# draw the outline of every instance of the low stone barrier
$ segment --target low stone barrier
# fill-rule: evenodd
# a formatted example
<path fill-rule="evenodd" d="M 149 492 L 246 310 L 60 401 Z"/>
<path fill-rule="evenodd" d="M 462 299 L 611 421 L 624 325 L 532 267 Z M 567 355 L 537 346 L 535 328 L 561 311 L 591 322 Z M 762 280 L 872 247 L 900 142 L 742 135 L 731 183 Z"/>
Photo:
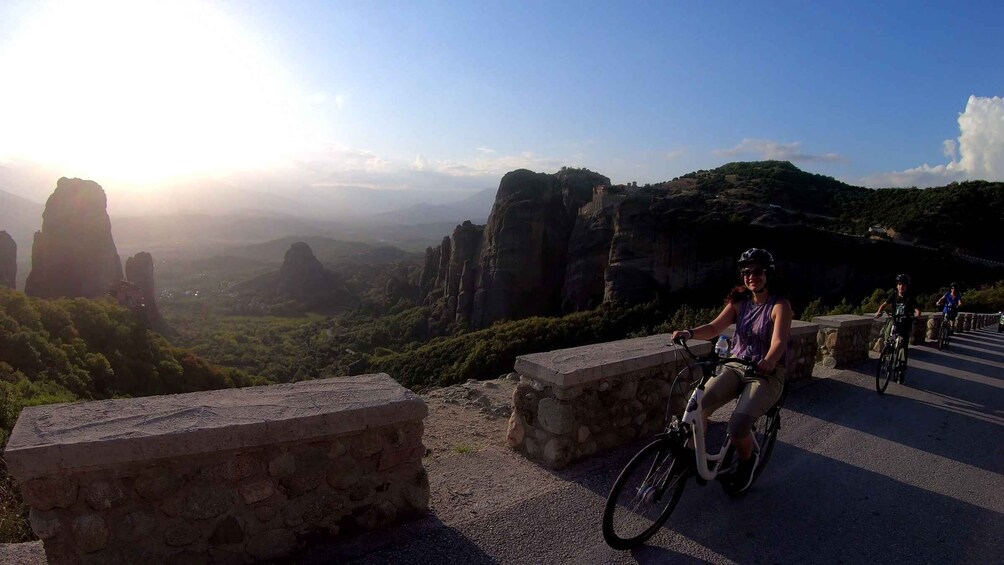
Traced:
<path fill-rule="evenodd" d="M 930 341 L 936 341 L 941 330 L 941 326 L 945 321 L 945 316 L 943 312 L 923 312 L 927 316 L 926 333 L 926 339 Z"/>
<path fill-rule="evenodd" d="M 964 328 L 966 332 L 973 331 L 974 327 L 973 323 L 974 315 L 970 313 L 965 314 L 964 324 L 965 328 Z"/>
<path fill-rule="evenodd" d="M 876 322 L 874 316 L 840 315 L 814 317 L 812 322 L 819 325 L 817 339 L 818 347 L 816 361 L 829 368 L 847 367 L 868 359 L 869 339 L 873 331 L 873 326 Z"/>
<path fill-rule="evenodd" d="M 576 460 L 660 431 L 664 425 L 667 403 L 672 395 L 674 413 L 682 413 L 692 375 L 688 370 L 673 389 L 672 381 L 686 365 L 685 354 L 679 346 L 671 345 L 669 333 L 651 336 L 519 356 L 514 366 L 521 379 L 513 394 L 513 412 L 509 420 L 508 444 L 529 458 L 552 468 L 561 468 Z M 712 346 L 708 341 L 692 340 L 687 344 L 696 355 L 709 353 Z"/>
<path fill-rule="evenodd" d="M 291 551 L 301 536 L 316 533 L 332 535 L 344 529 L 371 529 L 426 513 L 430 490 L 423 463 L 423 418 L 428 414 L 425 402 L 383 373 L 278 385 L 163 396 L 29 407 L 22 410 L 3 456 L 30 509 L 30 525 L 43 543 L 49 563 L 129 563 L 252 562 L 279 558 Z"/>
<path fill-rule="evenodd" d="M 811 377 L 816 360 L 818 345 L 817 336 L 819 328 L 818 324 L 793 319 L 783 367 L 779 367 L 786 379 L 792 381 Z M 728 327 L 724 333 L 731 339 L 734 335 L 734 324 Z"/>
<path fill-rule="evenodd" d="M 921 345 L 925 344 L 927 331 L 928 321 L 930 318 L 930 314 L 922 312 L 920 318 L 913 321 L 910 345 Z"/>

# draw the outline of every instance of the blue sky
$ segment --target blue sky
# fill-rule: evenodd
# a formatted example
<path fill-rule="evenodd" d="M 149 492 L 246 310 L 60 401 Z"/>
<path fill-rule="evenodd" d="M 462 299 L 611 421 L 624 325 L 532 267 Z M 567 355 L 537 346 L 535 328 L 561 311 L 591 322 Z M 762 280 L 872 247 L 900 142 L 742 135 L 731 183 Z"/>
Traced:
<path fill-rule="evenodd" d="M 804 169 L 865 186 L 931 186 L 965 178 L 1004 180 L 1004 8 L 1000 2 L 939 3 L 859 2 L 686 3 L 682 2 L 174 2 L 166 5 L 126 2 L 48 3 L 16 1 L 0 4 L 0 75 L 7 79 L 0 95 L 0 120 L 17 124 L 0 135 L 0 165 L 12 169 L 35 165 L 139 190 L 199 178 L 274 178 L 296 186 L 471 190 L 495 187 L 504 172 L 521 167 L 552 173 L 563 165 L 587 167 L 620 182 L 657 182 L 734 160 L 787 159 Z M 92 52 L 82 48 L 104 37 Z"/>

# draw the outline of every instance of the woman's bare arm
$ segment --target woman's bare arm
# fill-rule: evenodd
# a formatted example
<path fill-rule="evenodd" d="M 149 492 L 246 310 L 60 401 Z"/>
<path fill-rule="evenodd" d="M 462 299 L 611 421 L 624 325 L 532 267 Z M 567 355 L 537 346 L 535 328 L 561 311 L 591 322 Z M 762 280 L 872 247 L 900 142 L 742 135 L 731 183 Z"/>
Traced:
<path fill-rule="evenodd" d="M 690 329 L 674 331 L 671 337 L 672 341 L 682 336 L 686 339 L 712 339 L 718 335 L 729 325 L 735 322 L 737 316 L 735 308 L 733 304 L 727 304 L 716 318 L 712 322 Z"/>
<path fill-rule="evenodd" d="M 775 369 L 778 363 L 785 353 L 789 339 L 792 317 L 792 312 L 790 304 L 787 300 L 782 299 L 777 302 L 772 310 L 773 330 L 770 347 L 768 352 L 758 365 L 757 371 L 762 374 L 768 374 Z"/>

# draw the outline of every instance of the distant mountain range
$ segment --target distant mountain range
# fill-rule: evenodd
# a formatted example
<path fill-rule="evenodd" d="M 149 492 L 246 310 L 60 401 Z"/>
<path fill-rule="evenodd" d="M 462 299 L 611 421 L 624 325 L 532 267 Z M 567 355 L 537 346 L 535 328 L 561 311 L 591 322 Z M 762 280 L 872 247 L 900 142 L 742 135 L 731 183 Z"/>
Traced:
<path fill-rule="evenodd" d="M 254 243 L 274 241 L 297 233 L 301 239 L 312 236 L 379 245 L 395 246 L 406 251 L 423 251 L 427 246 L 436 245 L 458 224 L 465 220 L 485 222 L 494 201 L 494 189 L 484 190 L 451 203 L 431 204 L 415 200 L 431 196 L 426 192 L 412 194 L 402 190 L 390 195 L 371 189 L 344 189 L 332 192 L 326 197 L 320 192 L 308 190 L 298 194 L 283 196 L 250 190 L 243 193 L 233 188 L 203 192 L 195 187 L 189 191 L 176 191 L 163 198 L 155 214 L 122 213 L 123 206 L 115 206 L 109 196 L 109 207 L 114 238 L 122 257 L 142 251 L 150 252 L 157 261 L 168 258 L 190 258 L 218 256 L 233 248 Z M 0 185 L 0 229 L 9 233 L 18 245 L 18 288 L 22 288 L 29 271 L 33 234 L 41 228 L 44 204 L 7 192 Z M 320 260 L 327 261 L 326 252 L 322 244 L 317 251 Z M 281 262 L 282 255 L 289 246 L 289 241 L 273 261 Z M 152 209 L 148 200 L 136 212 Z M 136 199 L 150 199 L 150 195 L 136 195 Z"/>
<path fill-rule="evenodd" d="M 266 188 L 267 178 L 243 187 L 231 185 L 195 185 L 158 194 L 133 193 L 128 203 L 110 193 L 109 208 L 115 242 L 122 257 L 141 251 L 151 252 L 155 259 L 213 257 L 233 248 L 291 237 L 323 237 L 341 241 L 394 246 L 410 253 L 437 245 L 466 219 L 476 224 L 486 223 L 498 189 L 487 189 L 471 194 L 418 191 L 383 191 L 357 187 L 301 187 L 277 193 Z M 861 235 L 877 224 L 924 246 L 961 248 L 977 256 L 1004 261 L 1004 250 L 998 225 L 1004 213 L 1004 192 L 1001 183 L 970 182 L 926 189 L 870 189 L 848 185 L 832 178 L 803 171 L 788 162 L 767 161 L 748 163 L 730 163 L 716 169 L 691 173 L 664 183 L 638 188 L 679 198 L 707 199 L 709 219 L 721 213 L 736 214 L 735 202 L 745 206 L 741 215 L 756 223 L 792 223 L 829 231 Z M 0 229 L 9 232 L 18 245 L 18 279 L 28 276 L 33 233 L 40 228 L 43 205 L 5 190 L 9 184 L 23 194 L 24 179 L 14 183 L 0 166 Z M 325 261 L 323 247 L 317 248 L 318 257 Z"/>
<path fill-rule="evenodd" d="M 222 256 L 231 257 L 267 263 L 281 263 L 286 254 L 293 244 L 299 242 L 306 243 L 320 262 L 326 264 L 340 264 L 363 263 L 367 264 L 392 262 L 404 259 L 409 255 L 397 247 L 386 245 L 374 245 L 358 242 L 338 240 L 323 236 L 290 236 L 258 244 L 231 247 L 224 250 Z"/>
<path fill-rule="evenodd" d="M 402 224 L 412 224 L 418 217 L 424 222 L 459 223 L 466 219 L 476 223 L 485 223 L 495 201 L 497 189 L 486 189 L 457 202 L 445 204 L 435 204 L 421 203 L 399 210 L 375 215 L 375 219 Z"/>

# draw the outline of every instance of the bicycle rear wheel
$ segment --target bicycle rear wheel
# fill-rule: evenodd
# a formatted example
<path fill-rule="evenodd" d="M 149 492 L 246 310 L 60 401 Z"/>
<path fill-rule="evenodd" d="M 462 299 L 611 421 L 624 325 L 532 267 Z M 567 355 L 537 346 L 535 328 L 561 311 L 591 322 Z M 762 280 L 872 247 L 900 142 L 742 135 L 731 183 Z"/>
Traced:
<path fill-rule="evenodd" d="M 894 374 L 896 359 L 894 348 L 887 346 L 882 351 L 879 360 L 876 372 L 876 389 L 879 394 L 884 393 L 888 386 L 890 380 Z"/>
<path fill-rule="evenodd" d="M 624 467 L 609 493 L 603 514 L 602 529 L 605 541 L 614 549 L 625 550 L 638 546 L 650 538 L 661 528 L 677 505 L 690 474 L 691 462 L 677 459 L 673 456 L 671 439 L 662 438 L 646 446 Z"/>
<path fill-rule="evenodd" d="M 753 473 L 753 477 L 749 487 L 756 481 L 768 463 L 774 448 L 778 431 L 780 427 L 780 405 L 776 405 L 755 421 L 752 428 L 752 432 L 759 450 L 760 459 Z M 738 497 L 748 491 L 748 487 L 740 490 L 729 480 L 723 480 L 722 485 L 723 490 L 732 497 Z M 728 457 L 738 457 L 731 445 Z"/>

